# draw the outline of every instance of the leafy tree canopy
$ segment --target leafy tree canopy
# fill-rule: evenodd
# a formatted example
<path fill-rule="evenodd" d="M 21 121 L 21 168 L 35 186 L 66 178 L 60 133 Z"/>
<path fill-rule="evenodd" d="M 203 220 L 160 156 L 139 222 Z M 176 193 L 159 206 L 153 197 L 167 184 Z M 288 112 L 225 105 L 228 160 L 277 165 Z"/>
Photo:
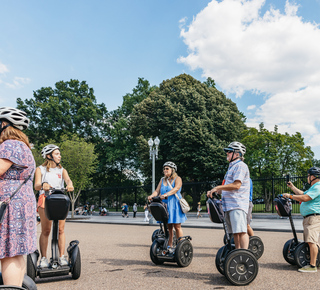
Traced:
<path fill-rule="evenodd" d="M 159 178 L 162 173 L 162 164 L 169 159 L 177 164 L 179 174 L 186 181 L 212 180 L 217 174 L 224 172 L 227 166 L 226 159 L 223 149 L 229 142 L 240 139 L 241 133 L 246 127 L 243 118 L 236 105 L 221 92 L 214 87 L 200 82 L 189 75 L 183 74 L 169 80 L 163 81 L 158 89 L 153 90 L 147 98 L 135 105 L 130 118 L 130 133 L 135 139 L 137 158 L 140 164 L 140 168 L 145 176 L 151 176 L 151 162 L 149 158 L 149 148 L 147 142 L 149 138 L 158 136 L 161 141 L 159 151 L 159 160 L 157 164 L 157 174 Z"/>
<path fill-rule="evenodd" d="M 246 146 L 247 150 L 245 157 L 245 161 L 249 167 L 251 176 L 255 178 L 262 177 L 281 176 L 285 174 L 294 174 L 305 175 L 308 168 L 312 167 L 312 159 L 314 155 L 309 146 L 305 146 L 303 137 L 298 133 L 291 135 L 287 133 L 283 134 L 279 133 L 276 125 L 273 131 L 269 131 L 265 128 L 263 123 L 260 123 L 259 129 L 249 128 L 243 132 L 243 136 L 242 143 Z"/>
<path fill-rule="evenodd" d="M 27 114 L 31 121 L 28 129 L 26 132 L 32 142 L 36 144 L 44 142 L 50 139 L 59 141 L 62 135 L 71 136 L 75 134 L 88 140 L 94 141 L 101 137 L 101 132 L 106 129 L 105 122 L 107 115 L 107 110 L 104 104 L 97 104 L 93 89 L 89 87 L 85 81 L 80 82 L 75 80 L 57 82 L 54 89 L 50 87 L 43 87 L 33 93 L 33 98 L 23 101 L 20 99 L 17 100 L 18 108 L 24 110 Z"/>

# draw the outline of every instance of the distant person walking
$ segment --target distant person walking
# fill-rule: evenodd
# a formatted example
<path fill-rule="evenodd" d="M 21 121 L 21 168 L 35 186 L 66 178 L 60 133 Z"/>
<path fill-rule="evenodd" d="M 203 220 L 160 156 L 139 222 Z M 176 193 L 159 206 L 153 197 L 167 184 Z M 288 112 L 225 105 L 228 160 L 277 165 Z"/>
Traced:
<path fill-rule="evenodd" d="M 138 204 L 134 203 L 133 208 L 133 218 L 137 217 L 136 216 L 137 210 L 137 205 Z"/>
<path fill-rule="evenodd" d="M 149 222 L 148 214 L 149 215 L 148 205 L 146 204 L 144 207 L 144 211 L 145 215 L 144 222 Z"/>

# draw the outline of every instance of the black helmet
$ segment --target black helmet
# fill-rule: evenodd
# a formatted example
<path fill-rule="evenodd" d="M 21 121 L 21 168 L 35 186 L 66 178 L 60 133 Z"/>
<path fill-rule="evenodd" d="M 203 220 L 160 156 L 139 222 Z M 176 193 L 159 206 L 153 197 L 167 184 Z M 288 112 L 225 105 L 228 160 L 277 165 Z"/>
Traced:
<path fill-rule="evenodd" d="M 316 178 L 320 178 L 320 168 L 318 167 L 310 167 L 312 168 L 308 169 L 307 173 L 316 177 Z"/>

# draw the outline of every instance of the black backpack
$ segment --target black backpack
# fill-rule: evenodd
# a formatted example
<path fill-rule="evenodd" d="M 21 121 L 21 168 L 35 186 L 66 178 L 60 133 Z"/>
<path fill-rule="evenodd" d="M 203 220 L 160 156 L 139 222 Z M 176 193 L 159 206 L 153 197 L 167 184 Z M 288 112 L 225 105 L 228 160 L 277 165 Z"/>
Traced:
<path fill-rule="evenodd" d="M 291 215 L 291 209 L 289 201 L 289 199 L 282 197 L 278 197 L 274 199 L 274 204 L 277 212 L 279 216 L 286 217 L 292 216 Z"/>
<path fill-rule="evenodd" d="M 208 198 L 210 199 L 207 200 L 207 206 L 210 218 L 213 223 L 223 223 L 224 219 L 224 213 L 221 200 Z"/>

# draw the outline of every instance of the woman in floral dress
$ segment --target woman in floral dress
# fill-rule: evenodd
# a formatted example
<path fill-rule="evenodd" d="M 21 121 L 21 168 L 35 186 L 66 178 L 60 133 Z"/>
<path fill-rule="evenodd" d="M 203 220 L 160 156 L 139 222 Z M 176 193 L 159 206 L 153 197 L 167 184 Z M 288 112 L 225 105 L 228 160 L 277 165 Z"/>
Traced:
<path fill-rule="evenodd" d="M 1 268 L 4 285 L 13 285 L 21 287 L 26 268 L 23 256 L 36 251 L 36 202 L 32 187 L 33 174 L 29 180 L 23 185 L 9 202 L 4 218 L 0 226 L 0 254 Z M 3 107 L 0 110 L 0 201 L 7 201 L 14 192 L 33 171 L 35 168 L 35 163 L 27 136 L 21 130 L 26 129 L 29 124 L 29 120 L 24 112 L 15 108 Z"/>

